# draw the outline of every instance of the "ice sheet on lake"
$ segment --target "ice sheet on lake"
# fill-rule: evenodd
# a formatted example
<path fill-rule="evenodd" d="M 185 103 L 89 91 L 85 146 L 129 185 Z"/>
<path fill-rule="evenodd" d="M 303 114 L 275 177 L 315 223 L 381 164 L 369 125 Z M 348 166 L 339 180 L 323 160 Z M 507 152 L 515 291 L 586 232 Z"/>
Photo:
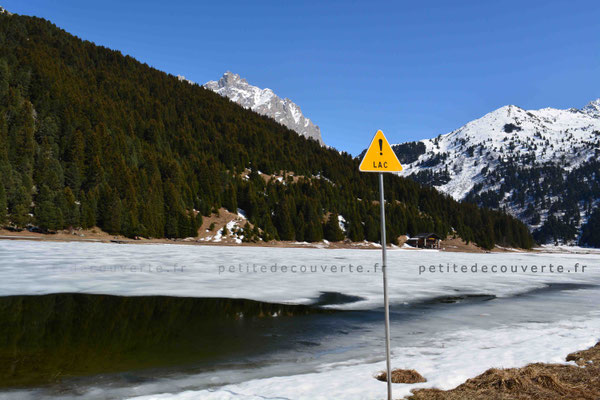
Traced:
<path fill-rule="evenodd" d="M 364 301 L 335 306 L 343 308 L 368 308 L 381 305 L 381 269 L 375 270 L 375 264 L 380 262 L 380 252 L 375 250 L 276 248 L 252 247 L 169 245 L 129 245 L 71 242 L 0 241 L 0 295 L 33 294 L 68 292 L 78 292 L 123 295 L 165 295 L 199 297 L 232 297 L 284 303 L 310 303 L 322 292 L 335 292 L 364 297 Z M 552 282 L 564 282 L 600 284 L 600 259 L 599 255 L 514 253 L 475 254 L 396 249 L 388 251 L 390 298 L 392 303 L 401 303 L 460 293 L 508 296 L 544 286 Z M 439 273 L 419 273 L 419 267 L 440 264 L 483 265 L 564 265 L 565 273 Z M 239 270 L 255 264 L 269 267 L 287 265 L 287 272 L 265 273 L 227 272 L 230 265 Z M 318 266 L 319 273 L 292 273 L 289 268 L 293 265 Z M 574 272 L 573 268 L 576 263 L 587 266 L 585 273 Z M 337 265 L 337 272 L 322 272 L 321 268 Z M 364 268 L 362 273 L 356 272 L 358 264 Z M 354 273 L 347 272 L 350 264 L 354 266 Z M 342 265 L 346 266 L 345 272 L 339 272 Z"/>

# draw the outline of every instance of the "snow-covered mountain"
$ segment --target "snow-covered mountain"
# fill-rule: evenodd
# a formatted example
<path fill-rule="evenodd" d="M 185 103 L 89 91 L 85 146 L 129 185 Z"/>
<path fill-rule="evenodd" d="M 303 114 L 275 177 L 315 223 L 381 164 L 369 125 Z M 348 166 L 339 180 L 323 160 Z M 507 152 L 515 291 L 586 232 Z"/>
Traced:
<path fill-rule="evenodd" d="M 251 85 L 239 75 L 228 71 L 217 81 L 209 81 L 202 86 L 228 98 L 244 107 L 252 110 L 260 114 L 268 116 L 285 126 L 303 136 L 316 140 L 322 145 L 324 144 L 320 132 L 320 128 L 302 114 L 300 107 L 287 98 L 282 99 L 275 94 L 271 89 L 264 89 Z"/>
<path fill-rule="evenodd" d="M 433 186 L 459 200 L 465 200 L 493 208 L 504 208 L 530 225 L 539 242 L 574 242 L 580 235 L 580 229 L 600 202 L 600 98 L 579 109 L 572 108 L 567 110 L 548 108 L 537 110 L 525 110 L 513 105 L 504 106 L 449 133 L 430 139 L 393 146 L 405 168 L 400 174 L 411 178 L 421 183 Z"/>

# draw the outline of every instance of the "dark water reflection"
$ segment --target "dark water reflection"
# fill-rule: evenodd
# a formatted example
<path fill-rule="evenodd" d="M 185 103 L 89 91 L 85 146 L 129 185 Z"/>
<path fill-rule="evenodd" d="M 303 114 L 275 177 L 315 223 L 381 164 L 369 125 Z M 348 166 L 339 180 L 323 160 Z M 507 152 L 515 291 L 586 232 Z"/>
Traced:
<path fill-rule="evenodd" d="M 181 365 L 226 359 L 234 355 L 244 357 L 267 352 L 271 348 L 280 346 L 287 340 L 286 335 L 294 335 L 286 327 L 286 322 L 293 317 L 302 325 L 302 319 L 308 316 L 332 312 L 311 306 L 274 304 L 241 299 L 187 298 L 156 296 L 130 297 L 70 293 L 35 296 L 16 296 L 0 297 L 0 385 L 5 387 L 55 382 L 64 378 L 106 372 L 125 371 L 160 366 Z"/>

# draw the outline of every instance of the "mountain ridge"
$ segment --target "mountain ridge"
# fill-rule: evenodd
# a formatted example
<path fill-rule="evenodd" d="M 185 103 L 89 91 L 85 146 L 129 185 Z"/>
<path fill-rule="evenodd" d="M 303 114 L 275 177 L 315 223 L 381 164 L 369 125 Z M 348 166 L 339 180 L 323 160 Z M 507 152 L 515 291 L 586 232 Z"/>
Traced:
<path fill-rule="evenodd" d="M 399 144 L 392 146 L 406 169 L 398 174 L 433 187 L 457 200 L 467 200 L 479 205 L 498 209 L 505 208 L 513 215 L 526 221 L 539 240 L 574 243 L 580 235 L 580 231 L 600 201 L 600 195 L 595 181 L 600 175 L 596 165 L 600 152 L 600 99 L 595 99 L 582 108 L 526 110 L 514 105 L 503 106 L 448 133 L 429 139 Z M 574 183 L 586 188 L 579 193 L 574 189 L 568 189 Z M 576 203 L 576 209 L 585 210 L 578 213 L 570 203 Z M 524 187 L 521 182 L 526 182 L 534 187 Z M 561 227 L 549 228 L 544 224 L 557 225 Z"/>
<path fill-rule="evenodd" d="M 268 116 L 287 127 L 293 130 L 302 136 L 318 141 L 321 145 L 324 145 L 321 135 L 320 128 L 309 119 L 303 115 L 300 107 L 288 98 L 281 98 L 268 88 L 262 89 L 256 86 L 249 84 L 248 81 L 237 74 L 228 71 L 217 81 L 210 81 L 204 84 L 203 86 L 241 105 L 242 107 L 250 109 L 262 115 Z"/>

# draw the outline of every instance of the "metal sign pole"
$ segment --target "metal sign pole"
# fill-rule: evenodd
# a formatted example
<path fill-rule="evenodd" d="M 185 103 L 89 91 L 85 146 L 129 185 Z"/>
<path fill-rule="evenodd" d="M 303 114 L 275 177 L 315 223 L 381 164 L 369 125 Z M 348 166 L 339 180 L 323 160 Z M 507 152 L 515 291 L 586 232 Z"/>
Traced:
<path fill-rule="evenodd" d="M 389 305 L 387 281 L 387 273 L 386 240 L 385 217 L 384 191 L 383 180 L 383 173 L 379 172 L 380 205 L 381 233 L 382 259 L 383 283 L 384 300 L 385 320 L 386 357 L 387 377 L 387 392 L 388 394 L 387 399 L 392 400 L 391 374 L 390 351 L 390 336 L 389 313 Z"/>
<path fill-rule="evenodd" d="M 359 166 L 359 171 L 364 172 L 377 172 L 379 176 L 380 204 L 381 233 L 382 261 L 385 321 L 386 355 L 388 400 L 392 400 L 390 346 L 389 302 L 388 296 L 387 275 L 386 239 L 385 220 L 385 205 L 384 192 L 383 173 L 388 172 L 398 172 L 403 170 L 402 166 L 399 161 L 394 151 L 385 137 L 382 131 L 378 130 L 372 140 Z"/>

